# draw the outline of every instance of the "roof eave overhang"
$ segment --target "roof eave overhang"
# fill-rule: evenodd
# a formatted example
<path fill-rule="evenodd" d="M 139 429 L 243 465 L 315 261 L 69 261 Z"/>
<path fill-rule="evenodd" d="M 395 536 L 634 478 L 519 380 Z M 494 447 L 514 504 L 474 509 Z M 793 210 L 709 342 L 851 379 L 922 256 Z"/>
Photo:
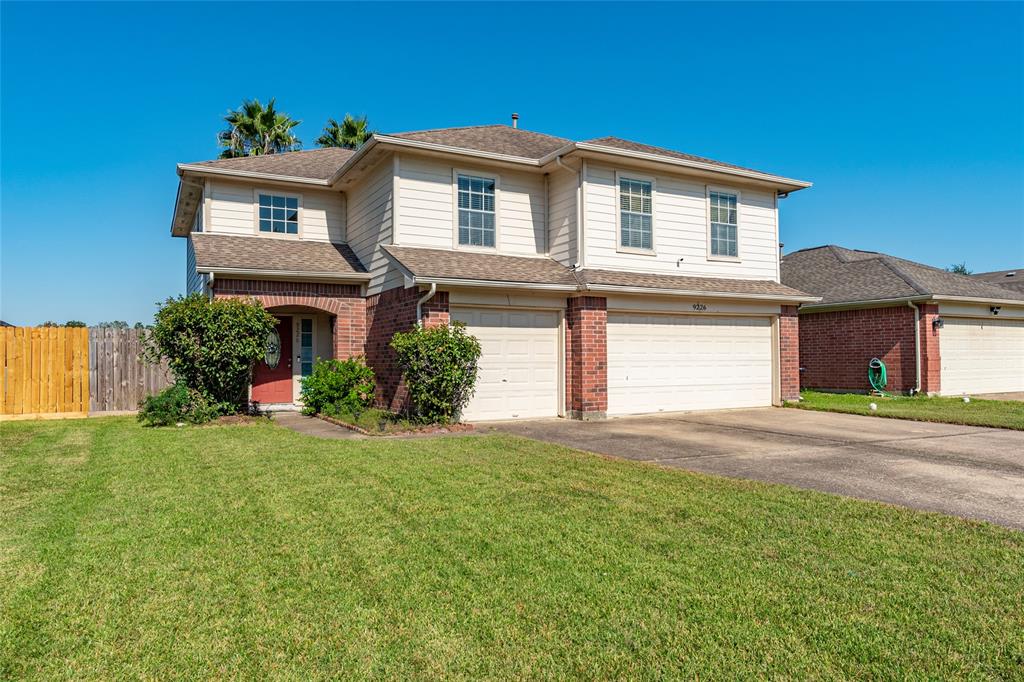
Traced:
<path fill-rule="evenodd" d="M 636 287 L 614 285 L 587 284 L 585 291 L 644 295 L 673 296 L 691 298 L 707 298 L 766 301 L 789 303 L 819 302 L 821 298 L 803 295 L 767 294 L 727 292 L 668 288 Z"/>
<path fill-rule="evenodd" d="M 785 194 L 812 187 L 812 182 L 804 181 L 747 169 L 743 169 L 643 152 L 628 150 L 583 142 L 574 144 L 575 151 L 584 156 L 600 158 L 624 158 L 639 162 L 677 169 L 685 169 L 713 175 L 719 177 L 739 178 L 773 187 Z"/>
<path fill-rule="evenodd" d="M 182 176 L 179 181 L 179 185 L 176 194 L 175 202 L 172 214 L 171 231 L 172 237 L 186 237 L 190 232 L 195 220 L 196 213 L 201 205 L 203 186 Z M 186 196 L 182 197 L 184 192 Z"/>
<path fill-rule="evenodd" d="M 937 294 L 923 294 L 923 295 L 841 302 L 821 304 L 802 305 L 798 311 L 802 313 L 827 312 L 833 311 L 902 305 L 910 303 L 941 302 L 972 303 L 987 305 L 1024 306 L 1024 299 L 1008 299 L 945 295 Z"/>
<path fill-rule="evenodd" d="M 304 186 L 329 187 L 332 182 L 328 179 L 306 178 L 298 176 L 264 173 L 220 168 L 198 164 L 177 164 L 177 169 L 179 176 L 184 177 L 190 175 L 203 177 L 208 176 L 231 177 L 235 178 L 259 180 L 270 182 Z"/>
<path fill-rule="evenodd" d="M 578 287 L 574 285 L 488 280 L 483 280 L 460 278 L 450 278 L 406 275 L 406 287 L 416 286 L 421 284 L 451 287 L 480 288 L 495 288 L 561 292 L 570 293 L 578 291 Z"/>
<path fill-rule="evenodd" d="M 237 268 L 216 266 L 197 266 L 196 271 L 202 274 L 212 274 L 222 276 L 269 277 L 325 280 L 360 283 L 369 281 L 372 276 L 368 273 L 350 273 L 278 270 L 272 269 Z"/>
<path fill-rule="evenodd" d="M 988 305 L 1001 305 L 1024 306 L 1024 299 L 1009 299 L 993 298 L 971 297 L 944 295 L 933 295 L 933 299 L 940 302 L 944 301 L 962 303 L 976 303 Z"/>

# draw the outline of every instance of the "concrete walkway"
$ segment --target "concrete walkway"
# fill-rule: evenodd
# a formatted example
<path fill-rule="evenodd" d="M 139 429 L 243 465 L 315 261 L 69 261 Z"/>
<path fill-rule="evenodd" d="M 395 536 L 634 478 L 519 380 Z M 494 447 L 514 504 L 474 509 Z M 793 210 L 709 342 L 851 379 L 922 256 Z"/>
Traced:
<path fill-rule="evenodd" d="M 274 422 L 284 427 L 305 435 L 328 439 L 357 440 L 368 438 L 363 435 L 340 426 L 335 425 L 318 418 L 306 416 L 298 412 L 276 412 L 271 414 Z"/>
<path fill-rule="evenodd" d="M 780 408 L 757 409 L 631 417 L 589 423 L 560 420 L 506 422 L 481 425 L 481 432 L 493 429 L 618 457 L 713 474 L 779 483 L 988 521 L 1024 530 L 1024 432 Z"/>

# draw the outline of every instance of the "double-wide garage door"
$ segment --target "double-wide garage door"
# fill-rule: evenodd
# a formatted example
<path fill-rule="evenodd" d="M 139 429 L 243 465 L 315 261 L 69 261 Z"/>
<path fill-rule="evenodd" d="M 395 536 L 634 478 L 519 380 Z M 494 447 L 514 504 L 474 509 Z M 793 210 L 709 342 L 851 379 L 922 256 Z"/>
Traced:
<path fill-rule="evenodd" d="M 526 418 L 555 417 L 558 413 L 560 350 L 559 313 L 551 311 L 507 310 L 484 308 L 468 308 L 451 307 L 450 318 L 467 324 L 467 331 L 479 340 L 482 350 L 475 393 L 462 415 L 468 421 Z"/>
<path fill-rule="evenodd" d="M 609 313 L 607 334 L 608 356 L 608 414 L 650 413 L 654 412 L 766 406 L 771 405 L 773 393 L 772 330 L 770 318 L 756 317 L 727 317 Z"/>
<path fill-rule="evenodd" d="M 990 393 L 1024 391 L 1024 320 L 998 319 L 979 319 L 946 317 L 940 335 L 941 379 L 941 393 L 949 395 L 968 393 Z"/>

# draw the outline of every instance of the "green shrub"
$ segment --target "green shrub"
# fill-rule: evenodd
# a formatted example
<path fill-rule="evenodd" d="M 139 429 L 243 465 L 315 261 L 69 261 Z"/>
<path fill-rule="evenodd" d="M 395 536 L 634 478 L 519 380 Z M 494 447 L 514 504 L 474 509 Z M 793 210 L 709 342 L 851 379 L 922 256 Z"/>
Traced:
<path fill-rule="evenodd" d="M 165 356 L 177 383 L 199 392 L 210 402 L 227 412 L 236 410 L 247 402 L 247 391 L 254 363 L 265 356 L 268 335 L 276 324 L 276 319 L 255 300 L 225 299 L 210 300 L 198 292 L 185 297 L 169 298 L 156 314 L 154 327 L 147 338 L 147 357 L 155 363 Z"/>
<path fill-rule="evenodd" d="M 410 395 L 412 415 L 421 422 L 445 424 L 457 420 L 473 393 L 481 350 L 476 338 L 466 333 L 464 324 L 456 322 L 450 325 L 442 325 L 425 328 L 421 325 L 408 332 L 399 332 L 394 335 L 390 344 L 395 351 Z"/>
<path fill-rule="evenodd" d="M 312 414 L 323 412 L 329 406 L 336 410 L 357 415 L 373 402 L 375 387 L 375 375 L 361 357 L 354 357 L 343 361 L 335 360 L 319 360 L 315 363 L 312 373 L 302 379 L 302 397 L 305 413 Z"/>
<path fill-rule="evenodd" d="M 194 424 L 205 423 L 219 416 L 220 411 L 216 405 L 211 404 L 201 392 L 189 388 L 180 383 L 170 386 L 159 393 L 146 398 L 139 404 L 138 420 L 148 426 L 168 426 L 183 422 Z"/>

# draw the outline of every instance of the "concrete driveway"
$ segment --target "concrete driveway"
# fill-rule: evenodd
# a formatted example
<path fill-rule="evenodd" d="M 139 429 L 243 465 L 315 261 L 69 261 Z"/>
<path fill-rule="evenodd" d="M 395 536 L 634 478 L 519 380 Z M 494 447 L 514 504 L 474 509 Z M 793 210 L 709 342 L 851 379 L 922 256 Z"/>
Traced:
<path fill-rule="evenodd" d="M 608 455 L 706 473 L 778 483 L 988 521 L 1024 530 L 1024 432 L 777 408 L 758 409 L 618 418 L 588 423 L 565 420 L 544 420 L 494 423 L 480 426 Z"/>

